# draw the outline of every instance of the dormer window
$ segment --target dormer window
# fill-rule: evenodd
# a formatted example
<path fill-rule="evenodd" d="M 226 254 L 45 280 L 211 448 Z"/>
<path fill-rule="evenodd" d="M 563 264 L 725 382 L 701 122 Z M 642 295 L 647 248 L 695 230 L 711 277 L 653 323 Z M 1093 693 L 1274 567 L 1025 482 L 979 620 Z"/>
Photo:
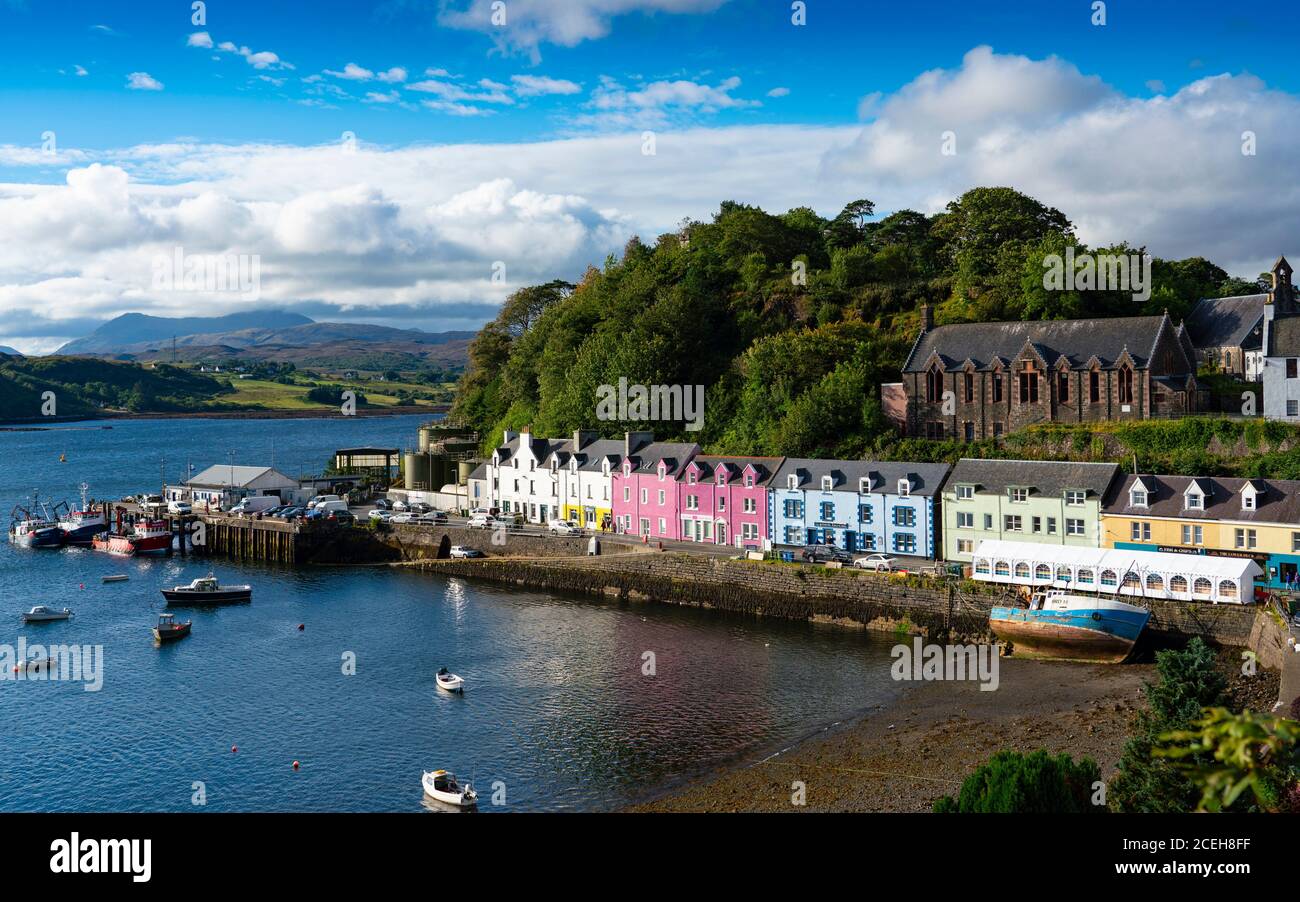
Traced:
<path fill-rule="evenodd" d="M 822 491 L 831 491 L 833 486 L 833 480 L 831 476 L 823 476 L 821 479 L 821 487 Z"/>
<path fill-rule="evenodd" d="M 1194 491 L 1185 492 L 1185 509 L 1190 510 L 1204 510 L 1204 496 L 1198 491 Z"/>
<path fill-rule="evenodd" d="M 1144 508 L 1148 506 L 1148 493 L 1143 489 L 1135 488 L 1130 491 L 1130 506 L 1135 507 L 1142 507 Z"/>
<path fill-rule="evenodd" d="M 663 481 L 666 475 L 666 466 L 661 463 L 658 468 L 657 473 L 659 481 Z"/>
<path fill-rule="evenodd" d="M 1257 501 L 1258 493 L 1254 486 L 1247 482 L 1242 491 L 1242 509 L 1246 511 L 1253 511 L 1257 510 Z"/>
<path fill-rule="evenodd" d="M 861 494 L 870 494 L 871 490 L 871 481 L 869 477 L 862 477 L 859 482 L 860 483 L 859 490 Z"/>
<path fill-rule="evenodd" d="M 797 489 L 798 482 L 798 478 L 795 474 L 790 474 L 787 478 L 787 487 L 792 490 Z"/>
<path fill-rule="evenodd" d="M 900 497 L 908 497 L 910 494 L 910 480 L 904 478 L 898 480 L 897 487 L 898 491 L 897 492 Z"/>
<path fill-rule="evenodd" d="M 1028 489 L 1021 487 L 1008 488 L 1008 495 L 1011 502 L 1018 503 L 1026 503 L 1028 499 Z"/>
<path fill-rule="evenodd" d="M 726 484 L 726 480 L 725 473 L 721 470 L 717 473 L 716 480 L 716 484 L 721 487 Z"/>
<path fill-rule="evenodd" d="M 693 485 L 697 484 L 697 476 L 696 472 L 692 470 L 688 475 L 687 480 L 689 485 Z"/>
<path fill-rule="evenodd" d="M 752 474 L 747 474 L 744 478 L 744 486 L 747 488 L 754 488 L 754 478 Z"/>

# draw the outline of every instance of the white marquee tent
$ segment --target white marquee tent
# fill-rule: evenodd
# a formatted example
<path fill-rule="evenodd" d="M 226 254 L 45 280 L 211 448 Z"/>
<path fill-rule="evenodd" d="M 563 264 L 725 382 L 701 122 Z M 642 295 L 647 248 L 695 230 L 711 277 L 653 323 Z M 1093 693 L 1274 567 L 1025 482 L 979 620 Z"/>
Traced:
<path fill-rule="evenodd" d="M 1219 603 L 1253 603 L 1254 579 L 1263 574 L 1259 565 L 1249 558 L 1102 548 L 1090 548 L 990 540 L 981 542 L 973 555 L 972 574 L 975 580 L 1037 588 L 1056 588 L 1083 592 L 1175 600 L 1192 600 Z"/>

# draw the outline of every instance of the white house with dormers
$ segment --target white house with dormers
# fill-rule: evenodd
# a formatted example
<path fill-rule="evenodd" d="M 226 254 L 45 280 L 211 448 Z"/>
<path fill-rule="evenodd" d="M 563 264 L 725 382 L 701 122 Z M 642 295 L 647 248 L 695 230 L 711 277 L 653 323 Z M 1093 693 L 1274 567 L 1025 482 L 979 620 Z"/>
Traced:
<path fill-rule="evenodd" d="M 482 497 L 474 499 L 474 506 L 495 509 L 505 518 L 522 517 L 526 522 L 540 524 L 563 519 L 585 528 L 597 529 L 608 525 L 611 519 L 612 475 L 620 463 L 623 441 L 602 440 L 593 432 L 578 429 L 571 438 L 560 439 L 535 437 L 528 427 L 518 432 L 505 430 L 502 445 L 496 448 L 474 481 Z"/>
<path fill-rule="evenodd" d="M 1263 396 L 1263 414 L 1265 418 L 1290 422 L 1300 422 L 1300 311 L 1297 307 L 1292 280 L 1292 268 L 1283 256 L 1272 267 L 1272 286 L 1265 299 L 1263 331 L 1263 364 L 1260 376 Z"/>

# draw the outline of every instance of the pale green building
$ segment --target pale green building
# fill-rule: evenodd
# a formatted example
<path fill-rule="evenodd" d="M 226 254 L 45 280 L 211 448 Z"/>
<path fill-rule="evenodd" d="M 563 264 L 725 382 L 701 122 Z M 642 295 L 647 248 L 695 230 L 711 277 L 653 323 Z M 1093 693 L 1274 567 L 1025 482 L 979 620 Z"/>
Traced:
<path fill-rule="evenodd" d="M 961 459 L 953 469 L 942 491 L 943 548 L 945 560 L 970 564 L 974 551 L 982 540 L 1032 542 L 1085 547 L 1101 547 L 1101 509 L 1107 493 L 1120 472 L 1117 464 L 1044 461 Z"/>

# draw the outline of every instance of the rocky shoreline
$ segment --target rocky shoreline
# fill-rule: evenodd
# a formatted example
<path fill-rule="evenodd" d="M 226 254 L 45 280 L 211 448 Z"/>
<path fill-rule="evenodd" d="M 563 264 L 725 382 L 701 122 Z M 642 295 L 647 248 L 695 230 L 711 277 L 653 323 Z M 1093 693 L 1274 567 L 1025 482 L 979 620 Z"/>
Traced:
<path fill-rule="evenodd" d="M 1105 780 L 1113 776 L 1136 713 L 1145 706 L 1144 683 L 1156 677 L 1153 663 L 1112 666 L 1006 659 L 1001 660 L 999 689 L 981 692 L 976 682 L 925 682 L 908 688 L 898 700 L 757 761 L 727 769 L 627 809 L 638 812 L 929 812 L 937 798 L 958 791 L 963 779 L 1003 747 L 1026 751 L 1038 749 L 1096 760 Z M 1238 656 L 1226 649 L 1220 656 L 1221 667 L 1231 674 L 1235 706 L 1259 708 L 1277 693 L 1278 674 L 1261 669 L 1255 677 L 1241 677 Z M 792 801 L 796 780 L 806 785 L 806 804 L 799 806 Z"/>

